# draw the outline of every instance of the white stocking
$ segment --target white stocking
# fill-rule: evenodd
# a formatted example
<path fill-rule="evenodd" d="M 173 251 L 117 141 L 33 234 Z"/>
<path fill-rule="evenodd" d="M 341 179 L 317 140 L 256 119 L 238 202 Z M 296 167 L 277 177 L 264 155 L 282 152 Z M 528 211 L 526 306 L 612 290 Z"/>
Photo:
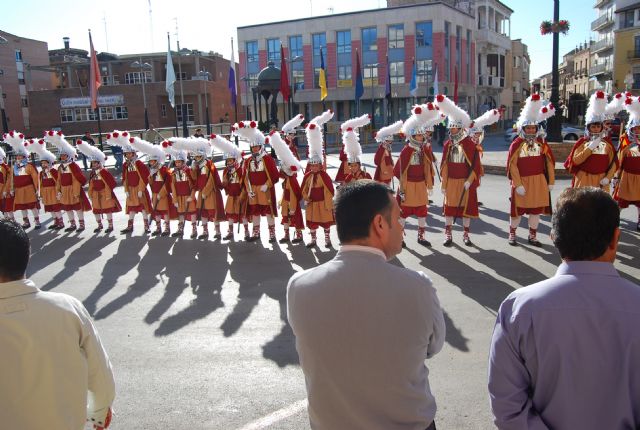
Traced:
<path fill-rule="evenodd" d="M 540 215 L 530 215 L 529 217 L 528 224 L 531 229 L 537 230 L 540 220 Z"/>

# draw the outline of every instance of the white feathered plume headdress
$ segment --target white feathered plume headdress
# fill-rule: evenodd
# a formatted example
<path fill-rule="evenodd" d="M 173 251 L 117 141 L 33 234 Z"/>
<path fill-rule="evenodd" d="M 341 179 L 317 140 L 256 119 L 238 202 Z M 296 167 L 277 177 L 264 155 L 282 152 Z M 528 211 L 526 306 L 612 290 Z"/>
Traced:
<path fill-rule="evenodd" d="M 524 106 L 521 111 L 517 122 L 516 123 L 517 128 L 520 130 L 527 125 L 538 125 L 540 121 L 540 111 L 542 107 L 542 101 L 538 93 L 534 93 L 527 98 Z"/>
<path fill-rule="evenodd" d="M 55 155 L 46 148 L 46 141 L 43 139 L 29 139 L 28 144 L 29 142 L 27 149 L 31 152 L 37 155 L 40 161 L 46 161 L 51 164 L 55 162 L 56 158 Z"/>
<path fill-rule="evenodd" d="M 135 150 L 143 153 L 148 155 L 148 160 L 155 160 L 163 164 L 166 159 L 166 154 L 161 145 L 156 145 L 149 142 L 145 140 L 135 137 L 129 139 L 129 143 Z"/>
<path fill-rule="evenodd" d="M 290 170 L 294 172 L 298 170 L 302 170 L 302 167 L 300 163 L 293 154 L 286 142 L 282 138 L 280 134 L 276 131 L 272 131 L 266 138 L 266 143 L 269 143 L 276 153 L 278 157 L 284 166 Z"/>
<path fill-rule="evenodd" d="M 188 157 L 188 155 L 186 151 L 173 148 L 173 144 L 170 140 L 166 140 L 162 142 L 162 147 L 165 152 L 171 157 L 171 159 L 175 161 L 178 160 L 186 162 Z"/>
<path fill-rule="evenodd" d="M 399 120 L 394 123 L 390 125 L 386 126 L 382 128 L 376 133 L 374 137 L 375 137 L 376 141 L 380 142 L 389 141 L 393 140 L 393 135 L 400 133 L 403 125 L 403 121 Z"/>
<path fill-rule="evenodd" d="M 433 121 L 439 122 L 440 118 L 440 112 L 436 105 L 432 103 L 426 103 L 428 104 L 414 106 L 412 110 L 412 114 L 404 123 L 401 128 L 402 132 L 408 138 L 411 136 L 423 133 L 426 129 L 427 125 Z"/>
<path fill-rule="evenodd" d="M 260 146 L 264 145 L 265 136 L 260 131 L 258 128 L 258 125 L 256 121 L 242 121 L 234 124 L 234 131 L 240 136 L 249 141 L 250 146 Z"/>
<path fill-rule="evenodd" d="M 50 130 L 50 131 L 45 132 L 44 139 L 47 143 L 49 143 L 53 145 L 57 148 L 59 155 L 66 154 L 70 160 L 74 159 L 77 155 L 77 151 L 65 138 L 64 134 L 60 131 L 54 131 Z"/>
<path fill-rule="evenodd" d="M 304 116 L 302 114 L 298 114 L 283 125 L 282 130 L 282 132 L 287 134 L 290 133 L 294 133 L 296 128 L 300 126 L 304 120 Z"/>
<path fill-rule="evenodd" d="M 603 122 L 605 118 L 605 110 L 608 102 L 606 95 L 603 91 L 598 90 L 591 95 L 585 116 L 585 123 L 586 125 L 597 122 Z"/>
<path fill-rule="evenodd" d="M 123 152 L 136 152 L 134 148 L 130 145 L 129 140 L 130 136 L 129 132 L 125 131 L 114 130 L 113 132 L 106 135 L 107 143 L 111 146 L 117 146 L 121 148 Z"/>
<path fill-rule="evenodd" d="M 83 154 L 91 161 L 95 161 L 99 162 L 103 167 L 106 159 L 106 155 L 96 147 L 95 147 L 84 141 L 80 139 L 76 139 L 76 148 Z"/>
<path fill-rule="evenodd" d="M 436 96 L 435 103 L 448 118 L 448 128 L 459 128 L 466 129 L 472 127 L 472 122 L 468 113 L 458 106 L 450 99 L 442 94 Z"/>
<path fill-rule="evenodd" d="M 12 148 L 15 155 L 21 155 L 25 157 L 29 155 L 27 148 L 27 144 L 24 139 L 24 134 L 20 132 L 15 131 L 11 131 L 11 132 L 3 134 L 3 138 L 5 142 L 9 144 Z"/>
<path fill-rule="evenodd" d="M 479 132 L 483 131 L 484 127 L 491 125 L 497 122 L 500 118 L 500 112 L 496 109 L 491 109 L 486 112 L 477 118 L 473 121 L 472 132 Z"/>
<path fill-rule="evenodd" d="M 237 146 L 227 139 L 220 135 L 211 134 L 209 138 L 212 146 L 222 152 L 225 159 L 234 158 L 239 161 L 242 157 L 242 152 Z"/>
<path fill-rule="evenodd" d="M 341 124 L 341 131 L 344 133 L 349 127 L 357 131 L 357 129 L 363 127 L 371 122 L 371 115 L 367 114 L 362 115 L 362 116 L 350 119 L 346 121 Z"/>
<path fill-rule="evenodd" d="M 173 148 L 177 150 L 183 150 L 188 152 L 194 155 L 198 155 L 202 156 L 206 158 L 210 157 L 212 153 L 212 149 L 208 139 L 197 137 L 179 138 L 181 137 L 173 137 L 169 139 L 173 144 Z"/>
<path fill-rule="evenodd" d="M 626 98 L 632 95 L 629 91 L 625 93 L 618 93 L 614 95 L 612 99 L 607 105 L 605 109 L 605 120 L 613 120 L 616 115 L 621 111 L 624 110 L 624 103 Z"/>

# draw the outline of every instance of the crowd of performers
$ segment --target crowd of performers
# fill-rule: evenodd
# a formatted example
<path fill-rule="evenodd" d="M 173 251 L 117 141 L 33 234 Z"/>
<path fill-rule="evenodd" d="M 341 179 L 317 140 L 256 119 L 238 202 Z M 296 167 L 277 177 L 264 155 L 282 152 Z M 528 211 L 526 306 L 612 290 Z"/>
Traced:
<path fill-rule="evenodd" d="M 438 95 L 433 102 L 415 106 L 409 118 L 380 129 L 375 136 L 379 144 L 374 159 L 376 167 L 373 178 L 362 168 L 359 129 L 371 122 L 368 114 L 341 123 L 343 149 L 340 154 L 341 165 L 333 181 L 326 172 L 326 159 L 323 147 L 323 125 L 334 117 L 330 110 L 310 120 L 305 127 L 309 150 L 308 162 L 304 168 L 300 162 L 294 139 L 296 129 L 302 125 L 304 118 L 298 115 L 285 124 L 282 129 L 263 136 L 254 121 L 243 121 L 234 125 L 231 132 L 248 141 L 251 154 L 244 156 L 238 147 L 222 136 L 212 135 L 208 138 L 172 138 L 159 145 L 147 142 L 124 131 L 115 131 L 107 135 L 107 144 L 122 148 L 125 157 L 120 184 L 124 189 L 125 201 L 121 204 L 114 191 L 119 183 L 105 167 L 105 153 L 81 140 L 69 144 L 61 132 L 48 131 L 41 140 L 25 139 L 21 132 L 4 134 L 4 141 L 12 147 L 15 158 L 12 166 L 6 165 L 6 156 L 0 147 L 0 211 L 7 217 L 22 216 L 24 229 L 31 227 L 30 212 L 36 229 L 41 228 L 39 213 L 43 209 L 54 219 L 48 229 L 80 232 L 85 229 L 85 212 L 92 211 L 96 222 L 94 233 L 114 231 L 113 215 L 124 210 L 129 219 L 123 234 L 133 233 L 136 214 L 140 214 L 145 234 L 182 237 L 189 222 L 191 238 L 210 239 L 209 226 L 213 223 L 214 239 L 235 240 L 234 231 L 242 226 L 245 241 L 259 240 L 261 219 L 266 218 L 270 242 L 276 242 L 276 222 L 279 212 L 284 231 L 279 243 L 301 243 L 305 226 L 309 231 L 308 247 L 316 246 L 318 229 L 323 229 L 325 246 L 330 247 L 330 228 L 334 223 L 333 201 L 334 185 L 362 179 L 371 179 L 388 184 L 394 181 L 403 224 L 410 215 L 418 220 L 417 242 L 431 247 L 425 233 L 430 196 L 436 184 L 436 174 L 444 197 L 443 210 L 445 219 L 444 246 L 452 246 L 455 220 L 462 219 L 464 245 L 471 245 L 470 220 L 479 216 L 477 191 L 483 174 L 481 159 L 484 127 L 496 122 L 501 114 L 493 109 L 472 121 L 467 113 L 444 95 Z M 572 187 L 596 186 L 611 192 L 622 209 L 634 204 L 638 209 L 638 231 L 640 227 L 640 100 L 628 94 L 615 94 L 611 100 L 600 90 L 591 96 L 586 114 L 585 136 L 577 141 L 564 165 L 573 176 Z M 537 234 L 540 216 L 551 214 L 551 191 L 555 182 L 555 160 L 540 124 L 556 112 L 551 104 L 545 106 L 537 93 L 527 99 L 517 123 L 519 133 L 509 148 L 507 174 L 511 184 L 509 244 L 517 246 L 516 231 L 524 214 L 528 216 L 528 243 L 541 247 Z M 609 135 L 611 119 L 624 108 L 630 116 L 618 149 L 613 145 Z M 431 145 L 434 126 L 446 118 L 449 132 L 440 162 L 435 157 Z M 397 159 L 393 159 L 391 146 L 395 135 L 402 136 L 407 140 Z M 78 150 L 91 161 L 91 170 L 87 178 L 76 162 Z M 220 173 L 211 158 L 214 148 L 223 153 L 225 168 Z M 269 144 L 275 151 L 280 163 L 265 152 L 264 144 Z M 40 171 L 28 161 L 32 152 L 40 161 Z M 178 220 L 178 231 L 171 232 L 170 220 Z M 277 200 L 275 186 L 282 185 L 281 199 Z M 227 221 L 227 229 L 223 238 L 220 223 Z M 57 149 L 58 157 L 47 149 L 47 144 Z M 146 164 L 137 157 L 146 154 Z"/>

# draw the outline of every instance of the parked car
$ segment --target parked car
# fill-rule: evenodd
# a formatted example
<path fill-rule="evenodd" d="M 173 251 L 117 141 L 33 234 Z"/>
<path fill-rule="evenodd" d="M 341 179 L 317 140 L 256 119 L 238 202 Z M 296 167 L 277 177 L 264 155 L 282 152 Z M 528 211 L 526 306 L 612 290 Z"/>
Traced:
<path fill-rule="evenodd" d="M 617 141 L 619 138 L 620 134 L 621 122 L 620 118 L 614 118 L 614 119 L 611 124 L 611 128 L 610 133 L 611 139 Z"/>
<path fill-rule="evenodd" d="M 563 140 L 573 141 L 577 140 L 584 135 L 584 130 L 566 125 L 563 125 L 562 128 L 561 133 L 563 137 Z M 505 141 L 509 143 L 513 141 L 518 134 L 517 129 L 510 129 L 505 132 L 504 137 Z"/>
<path fill-rule="evenodd" d="M 506 131 L 505 132 L 504 137 L 505 141 L 511 143 L 515 138 L 518 135 L 517 130 L 512 128 Z"/>

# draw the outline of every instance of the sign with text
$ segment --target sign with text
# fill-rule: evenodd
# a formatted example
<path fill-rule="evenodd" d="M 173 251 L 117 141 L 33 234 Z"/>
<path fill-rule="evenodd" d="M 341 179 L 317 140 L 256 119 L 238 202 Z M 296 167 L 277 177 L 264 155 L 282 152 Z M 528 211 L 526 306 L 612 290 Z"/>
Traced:
<path fill-rule="evenodd" d="M 60 107 L 63 108 L 86 107 L 90 107 L 90 97 L 74 97 L 72 98 L 60 98 Z M 124 95 L 104 95 L 102 96 L 98 96 L 98 106 L 103 106 L 124 105 Z"/>

